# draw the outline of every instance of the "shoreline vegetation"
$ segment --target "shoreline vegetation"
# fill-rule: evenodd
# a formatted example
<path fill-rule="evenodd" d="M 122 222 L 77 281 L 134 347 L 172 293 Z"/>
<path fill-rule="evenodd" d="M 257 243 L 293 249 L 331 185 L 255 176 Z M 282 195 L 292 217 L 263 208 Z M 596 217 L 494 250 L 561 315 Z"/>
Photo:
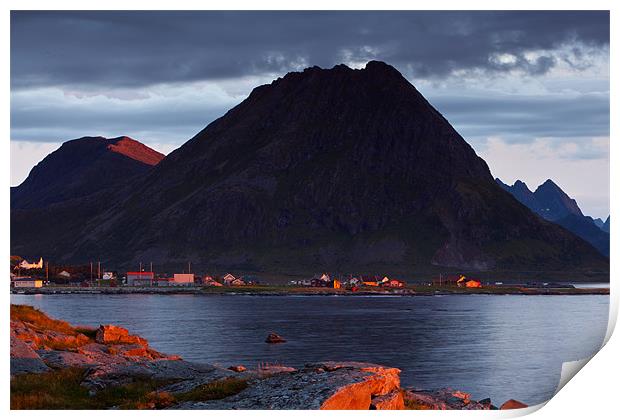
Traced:
<path fill-rule="evenodd" d="M 290 295 L 295 296 L 409 296 L 460 295 L 609 295 L 609 288 L 584 288 L 568 286 L 564 287 L 554 287 L 507 285 L 487 285 L 477 288 L 470 288 L 451 286 L 409 285 L 404 288 L 387 289 L 363 288 L 356 291 L 318 287 L 307 287 L 268 285 L 247 285 L 241 286 L 203 287 L 191 286 L 161 287 L 133 286 L 111 287 L 102 286 L 88 287 L 62 286 L 45 286 L 37 288 L 11 288 L 11 294 L 44 294 L 48 295 L 63 294 L 164 294 L 227 295 L 278 296 Z"/>
<path fill-rule="evenodd" d="M 468 393 L 448 388 L 425 390 L 400 386 L 400 369 L 362 362 L 327 362 L 307 363 L 302 369 L 260 362 L 254 369 L 239 365 L 225 368 L 214 365 L 184 361 L 180 356 L 163 354 L 151 348 L 146 339 L 131 334 L 121 326 L 101 325 L 97 328 L 71 325 L 65 321 L 53 319 L 34 307 L 25 305 L 11 305 L 11 409 L 285 409 L 468 410 L 518 409 L 528 407 L 524 403 L 510 399 L 497 408 L 488 398 L 475 402 Z"/>

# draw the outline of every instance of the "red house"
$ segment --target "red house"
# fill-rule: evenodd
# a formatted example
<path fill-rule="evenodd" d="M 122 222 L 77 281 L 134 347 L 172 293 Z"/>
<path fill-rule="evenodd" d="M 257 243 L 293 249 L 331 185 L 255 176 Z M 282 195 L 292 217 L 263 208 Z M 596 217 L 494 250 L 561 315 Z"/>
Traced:
<path fill-rule="evenodd" d="M 386 287 L 395 288 L 401 288 L 405 287 L 406 283 L 402 281 L 397 279 L 390 279 L 385 285 Z"/>

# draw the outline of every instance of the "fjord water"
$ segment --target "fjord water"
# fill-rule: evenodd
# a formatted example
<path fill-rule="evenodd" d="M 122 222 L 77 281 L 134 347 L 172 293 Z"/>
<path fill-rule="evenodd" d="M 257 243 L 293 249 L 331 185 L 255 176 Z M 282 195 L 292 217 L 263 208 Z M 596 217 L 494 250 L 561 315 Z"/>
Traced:
<path fill-rule="evenodd" d="M 327 360 L 352 360 L 372 362 L 400 368 L 403 385 L 424 388 L 450 387 L 472 393 L 475 399 L 490 397 L 496 405 L 512 397 L 532 405 L 551 398 L 558 384 L 562 362 L 588 357 L 599 349 L 607 328 L 609 296 L 438 296 L 416 297 L 302 296 L 103 295 L 12 295 L 11 302 L 36 306 L 50 315 L 80 325 L 117 324 L 147 338 L 156 350 L 180 355 L 187 360 L 212 363 L 226 367 L 232 364 L 243 364 L 250 367 L 262 362 L 277 363 L 298 367 L 308 362 Z M 264 339 L 272 330 L 289 340 L 283 344 L 265 344 Z"/>

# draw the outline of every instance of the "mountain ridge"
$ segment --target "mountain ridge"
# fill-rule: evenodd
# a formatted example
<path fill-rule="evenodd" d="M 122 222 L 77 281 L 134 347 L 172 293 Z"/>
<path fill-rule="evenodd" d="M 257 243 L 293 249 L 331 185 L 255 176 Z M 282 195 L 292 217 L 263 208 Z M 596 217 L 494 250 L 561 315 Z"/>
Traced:
<path fill-rule="evenodd" d="M 511 194 L 520 202 L 540 216 L 565 228 L 590 243 L 603 255 L 609 256 L 610 241 L 608 232 L 603 229 L 604 225 L 598 226 L 593 218 L 583 214 L 575 199 L 568 196 L 556 183 L 549 179 L 539 186 L 532 192 L 523 181 L 517 180 L 511 187 L 496 177 L 496 182 L 505 190 Z"/>
<path fill-rule="evenodd" d="M 104 189 L 113 188 L 147 171 L 163 159 L 164 155 L 135 140 L 125 136 L 115 138 L 95 137 L 84 137 L 64 142 L 58 149 L 51 153 L 32 169 L 27 177 L 19 186 L 11 188 L 11 209 L 44 207 L 51 204 L 86 196 Z"/>
<path fill-rule="evenodd" d="M 105 257 L 117 264 L 132 265 L 139 261 L 200 262 L 205 267 L 287 273 L 326 270 L 383 270 L 404 273 L 435 267 L 481 270 L 537 268 L 555 270 L 573 267 L 585 270 L 606 270 L 607 262 L 588 244 L 562 228 L 538 218 L 496 184 L 486 164 L 448 122 L 395 68 L 381 62 L 369 62 L 364 69 L 350 69 L 342 64 L 329 70 L 315 67 L 290 74 L 254 89 L 248 98 L 224 114 L 115 196 L 114 205 L 84 216 L 78 228 L 66 225 L 64 231 L 38 223 L 41 230 L 19 230 L 12 238 L 13 253 L 21 253 L 39 237 L 36 246 L 66 260 Z M 55 214 L 98 205 L 92 196 L 89 203 L 61 203 L 52 211 L 13 213 L 12 224 L 49 218 Z"/>

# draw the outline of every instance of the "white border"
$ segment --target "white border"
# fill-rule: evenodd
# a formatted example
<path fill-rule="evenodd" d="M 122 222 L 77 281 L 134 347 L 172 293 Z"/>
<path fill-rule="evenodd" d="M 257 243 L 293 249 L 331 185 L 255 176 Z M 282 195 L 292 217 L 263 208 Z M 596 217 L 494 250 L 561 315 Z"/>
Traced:
<path fill-rule="evenodd" d="M 174 2 L 121 0 L 93 1 L 86 3 L 73 0 L 60 0 L 52 3 L 38 0 L 9 1 L 2 2 L 6 9 L 1 19 L 0 31 L 5 65 L 1 66 L 3 109 L 0 119 L 5 137 L 1 160 L 6 179 L 10 186 L 10 126 L 10 74 L 9 70 L 10 50 L 10 10 L 46 9 L 69 10 L 73 9 L 84 10 L 143 10 L 150 9 L 173 10 L 195 10 L 202 9 L 225 10 L 243 9 L 332 10 L 356 9 L 369 10 L 528 10 L 611 10 L 611 74 L 618 70 L 617 58 L 618 32 L 614 6 L 618 3 L 610 0 L 591 0 L 587 2 L 536 0 L 505 1 L 500 4 L 496 1 L 484 0 L 457 1 L 437 0 L 432 2 L 384 0 L 378 4 L 363 0 L 351 1 L 317 0 L 310 2 L 295 2 L 279 0 L 265 0 L 258 2 L 231 0 L 224 2 L 205 2 L 186 0 L 178 0 Z M 620 345 L 617 337 L 610 337 L 616 322 L 618 310 L 618 270 L 614 262 L 619 248 L 618 231 L 615 222 L 612 226 L 611 253 L 613 257 L 611 267 L 612 290 L 610 310 L 610 323 L 607 335 L 608 343 L 579 374 L 579 378 L 568 383 L 542 410 L 536 411 L 539 407 L 509 412 L 355 412 L 320 412 L 310 411 L 294 412 L 299 419 L 342 417 L 373 418 L 379 416 L 396 418 L 405 416 L 455 418 L 515 416 L 537 411 L 531 416 L 538 419 L 609 418 L 618 413 L 615 407 L 620 371 L 619 365 Z M 200 418 L 206 415 L 225 419 L 238 417 L 270 420 L 275 417 L 284 418 L 290 415 L 288 411 L 262 412 L 210 412 L 196 411 L 181 413 L 192 418 Z M 49 418 L 81 418 L 86 415 L 93 418 L 108 418 L 111 413 L 106 411 L 90 412 L 49 412 L 9 412 L 16 418 L 29 418 L 34 415 Z M 1 396 L 4 409 L 9 409 L 9 352 L 8 333 L 2 335 L 3 354 L 2 359 L 3 376 Z M 2 250 L 7 262 L 9 254 L 9 192 L 8 187 L 2 196 Z M 617 190 L 620 171 L 616 165 L 620 148 L 611 141 L 611 191 Z M 115 417 L 147 417 L 170 418 L 178 416 L 179 412 L 114 412 Z M 611 140 L 617 131 L 617 83 L 611 78 Z M 2 317 L 3 326 L 8 327 L 8 312 L 9 296 L 7 288 L 1 298 L 5 301 Z M 615 209 L 620 209 L 617 196 L 612 195 L 610 199 L 611 213 L 618 214 Z"/>

